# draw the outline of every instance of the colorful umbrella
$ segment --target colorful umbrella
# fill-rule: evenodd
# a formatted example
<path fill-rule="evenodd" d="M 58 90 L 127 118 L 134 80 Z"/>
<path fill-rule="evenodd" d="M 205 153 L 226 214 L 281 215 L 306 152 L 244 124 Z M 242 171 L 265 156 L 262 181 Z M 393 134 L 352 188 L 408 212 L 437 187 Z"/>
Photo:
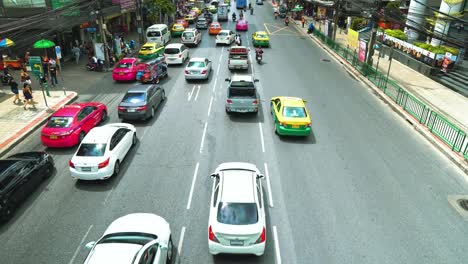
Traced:
<path fill-rule="evenodd" d="M 303 7 L 299 5 L 296 5 L 291 11 L 295 12 L 300 11 L 304 10 L 303 9 Z"/>
<path fill-rule="evenodd" d="M 3 38 L 5 39 L 1 39 L 0 42 L 0 48 L 5 48 L 10 47 L 16 44 L 11 40 L 7 38 Z"/>
<path fill-rule="evenodd" d="M 33 46 L 34 48 L 41 49 L 45 49 L 50 48 L 55 46 L 55 43 L 49 40 L 45 39 L 41 39 L 41 40 L 36 41 Z"/>

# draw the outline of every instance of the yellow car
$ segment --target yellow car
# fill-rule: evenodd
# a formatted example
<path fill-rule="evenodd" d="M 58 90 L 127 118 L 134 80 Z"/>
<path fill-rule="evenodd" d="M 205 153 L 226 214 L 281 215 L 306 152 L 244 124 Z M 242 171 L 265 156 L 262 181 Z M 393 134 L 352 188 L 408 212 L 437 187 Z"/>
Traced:
<path fill-rule="evenodd" d="M 175 25 L 174 23 L 171 29 L 171 35 L 174 37 L 181 36 L 185 29 L 183 25 L 184 24 L 180 24 L 176 23 Z"/>
<path fill-rule="evenodd" d="M 268 47 L 270 46 L 268 34 L 264 31 L 258 31 L 252 34 L 252 38 L 253 46 L 255 47 L 259 46 Z"/>
<path fill-rule="evenodd" d="M 208 8 L 209 12 L 214 13 L 212 14 L 217 13 L 217 7 L 213 5 L 212 5 L 208 6 Z"/>
<path fill-rule="evenodd" d="M 190 14 L 186 14 L 184 17 L 184 18 L 187 22 L 191 24 L 194 23 L 195 17 L 194 15 Z"/>
<path fill-rule="evenodd" d="M 190 10 L 196 12 L 199 16 L 202 12 L 202 10 L 196 7 L 194 7 Z"/>
<path fill-rule="evenodd" d="M 306 136 L 310 135 L 312 130 L 311 125 L 311 119 L 305 105 L 305 100 L 295 97 L 273 97 L 270 104 L 272 117 L 274 122 L 275 128 L 275 133 L 281 136 L 283 135 L 296 136 Z"/>
<path fill-rule="evenodd" d="M 145 60 L 150 59 L 156 58 L 157 57 L 161 54 L 162 55 L 164 51 L 164 46 L 158 43 L 145 43 L 141 48 L 138 54 L 138 58 Z"/>

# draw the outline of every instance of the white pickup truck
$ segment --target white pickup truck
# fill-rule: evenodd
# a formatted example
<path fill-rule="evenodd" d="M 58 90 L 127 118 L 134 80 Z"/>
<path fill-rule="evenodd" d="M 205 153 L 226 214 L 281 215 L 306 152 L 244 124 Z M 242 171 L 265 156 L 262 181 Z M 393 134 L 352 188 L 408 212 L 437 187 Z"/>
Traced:
<path fill-rule="evenodd" d="M 229 51 L 228 68 L 231 70 L 235 69 L 239 69 L 248 70 L 250 64 L 249 57 L 249 50 L 247 47 L 243 46 L 234 46 L 229 49 Z"/>

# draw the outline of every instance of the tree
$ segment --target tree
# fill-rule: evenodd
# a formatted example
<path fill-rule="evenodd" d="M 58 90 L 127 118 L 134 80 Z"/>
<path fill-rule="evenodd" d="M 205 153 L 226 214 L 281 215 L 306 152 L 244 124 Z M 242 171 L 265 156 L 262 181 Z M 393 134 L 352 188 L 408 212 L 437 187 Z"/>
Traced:
<path fill-rule="evenodd" d="M 148 11 L 148 15 L 149 21 L 150 19 L 152 23 L 158 22 L 163 23 L 165 19 L 166 16 L 174 14 L 176 11 L 176 6 L 169 0 L 144 0 L 144 3 Z"/>

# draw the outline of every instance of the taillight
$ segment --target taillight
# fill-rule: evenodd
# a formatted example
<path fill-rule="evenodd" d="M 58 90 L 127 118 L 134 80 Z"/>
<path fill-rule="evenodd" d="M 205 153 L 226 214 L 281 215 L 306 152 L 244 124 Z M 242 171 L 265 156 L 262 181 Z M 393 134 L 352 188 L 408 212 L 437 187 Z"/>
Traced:
<path fill-rule="evenodd" d="M 233 103 L 232 100 L 228 99 L 227 100 L 226 102 L 229 104 L 232 104 Z"/>
<path fill-rule="evenodd" d="M 308 127 L 311 127 L 311 123 L 309 123 L 304 126 Z"/>
<path fill-rule="evenodd" d="M 202 73 L 202 74 L 206 74 L 207 72 L 207 70 L 203 70 Z"/>
<path fill-rule="evenodd" d="M 266 240 L 266 229 L 264 226 L 261 234 L 257 240 L 256 243 L 264 243 Z"/>
<path fill-rule="evenodd" d="M 180 55 L 177 57 L 181 58 L 182 56 L 182 54 L 178 54 Z"/>
<path fill-rule="evenodd" d="M 189 71 L 187 70 L 183 71 L 186 73 L 184 74 L 189 74 Z"/>
<path fill-rule="evenodd" d="M 69 161 L 69 167 L 74 168 L 75 168 L 75 167 L 74 163 L 70 160 Z"/>
<path fill-rule="evenodd" d="M 147 110 L 147 106 L 145 105 L 143 106 L 138 107 L 137 106 L 136 111 L 140 111 Z"/>
<path fill-rule="evenodd" d="M 228 59 L 228 64 L 230 64 L 230 59 Z"/>
<path fill-rule="evenodd" d="M 252 103 L 253 105 L 257 105 L 258 104 L 258 100 L 254 100 Z"/>
<path fill-rule="evenodd" d="M 118 106 L 118 111 L 125 111 L 126 108 L 121 106 Z"/>
<path fill-rule="evenodd" d="M 98 169 L 104 168 L 108 166 L 110 161 L 110 158 L 107 158 L 106 160 L 98 164 Z"/>
<path fill-rule="evenodd" d="M 209 227 L 209 240 L 215 242 L 219 242 L 219 241 L 216 237 L 213 231 L 212 230 L 211 224 Z"/>

